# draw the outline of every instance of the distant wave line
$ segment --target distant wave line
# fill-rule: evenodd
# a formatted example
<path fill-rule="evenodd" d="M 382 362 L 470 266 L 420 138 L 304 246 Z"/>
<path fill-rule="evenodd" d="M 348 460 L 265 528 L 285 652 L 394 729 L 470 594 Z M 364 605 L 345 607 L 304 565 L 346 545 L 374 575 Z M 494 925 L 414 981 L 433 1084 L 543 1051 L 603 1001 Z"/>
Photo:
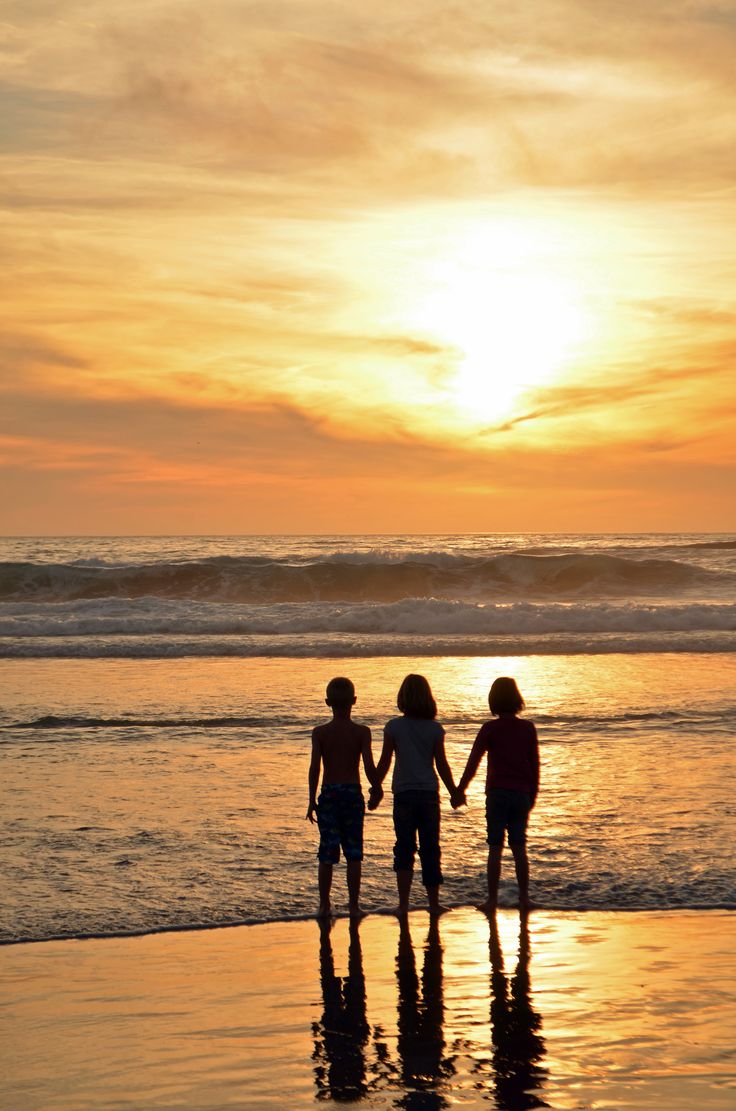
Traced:
<path fill-rule="evenodd" d="M 237 715 L 206 717 L 138 717 L 133 714 L 121 714 L 110 717 L 100 717 L 80 715 L 46 715 L 36 718 L 0 723 L 0 732 L 16 730 L 34 730 L 47 731 L 72 729 L 87 730 L 111 728 L 120 729 L 253 729 L 258 728 L 270 730 L 286 727 L 304 728 L 304 718 L 300 715 L 245 716 Z M 592 715 L 561 713 L 549 715 L 535 713 L 534 718 L 541 730 L 584 727 L 609 730 L 618 726 L 657 724 L 701 726 L 705 723 L 719 723 L 731 728 L 736 717 L 736 701 L 733 707 L 701 711 L 697 709 L 653 711 L 629 711 L 618 714 L 607 713 L 604 717 Z M 482 714 L 468 712 L 461 714 L 443 713 L 442 720 L 446 726 L 477 726 L 483 718 Z M 555 743 L 555 737 L 548 734 L 542 737 L 543 742 Z"/>
<path fill-rule="evenodd" d="M 45 715 L 39 718 L 0 725 L 0 729 L 47 730 L 60 729 L 131 728 L 192 728 L 225 729 L 267 727 L 303 724 L 303 719 L 295 717 L 289 718 L 279 715 L 267 718 L 263 717 L 239 717 L 151 718 L 138 718 L 133 716 L 99 717 Z"/>
<path fill-rule="evenodd" d="M 336 634 L 332 636 L 297 634 L 278 636 L 165 636 L 0 638 L 0 658 L 13 659 L 72 658 L 87 659 L 175 659 L 193 657 L 344 659 L 348 658 L 445 656 L 476 657 L 548 655 L 597 655 L 617 653 L 730 653 L 736 651 L 736 632 L 730 631 L 700 631 L 578 634 L 564 633 L 513 635 L 423 634 Z"/>

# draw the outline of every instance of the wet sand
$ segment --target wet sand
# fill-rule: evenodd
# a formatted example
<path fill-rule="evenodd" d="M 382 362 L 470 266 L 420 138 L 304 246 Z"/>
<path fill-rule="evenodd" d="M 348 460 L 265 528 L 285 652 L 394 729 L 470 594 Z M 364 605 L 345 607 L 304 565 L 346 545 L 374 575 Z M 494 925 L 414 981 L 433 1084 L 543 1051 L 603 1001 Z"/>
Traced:
<path fill-rule="evenodd" d="M 542 1106 L 564 1109 L 731 1109 L 736 1102 L 736 974 L 733 962 L 733 912 L 533 912 L 526 928 L 513 911 L 499 911 L 496 929 L 477 911 L 461 908 L 432 925 L 424 911 L 412 912 L 404 929 L 392 917 L 370 916 L 356 930 L 343 918 L 326 928 L 313 921 L 130 938 L 10 946 L 0 950 L 2 980 L 0 1102 L 5 1111 L 144 1109 L 295 1108 L 363 1100 L 369 1108 L 497 1107 L 512 1110 Z"/>

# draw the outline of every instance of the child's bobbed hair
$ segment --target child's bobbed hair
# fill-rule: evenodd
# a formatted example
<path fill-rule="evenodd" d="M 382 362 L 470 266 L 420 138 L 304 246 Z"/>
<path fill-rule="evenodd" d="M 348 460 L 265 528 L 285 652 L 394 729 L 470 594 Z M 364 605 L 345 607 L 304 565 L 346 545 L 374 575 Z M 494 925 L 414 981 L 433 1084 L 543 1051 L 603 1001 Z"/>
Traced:
<path fill-rule="evenodd" d="M 431 720 L 436 718 L 437 712 L 437 706 L 428 681 L 424 676 L 416 674 L 409 674 L 403 680 L 397 696 L 397 705 L 401 713 L 411 717 Z"/>
<path fill-rule="evenodd" d="M 351 706 L 355 701 L 355 690 L 354 685 L 351 680 L 345 677 L 338 676 L 330 680 L 326 689 L 326 701 L 328 705 L 340 707 Z"/>
<path fill-rule="evenodd" d="M 514 679 L 510 677 L 498 677 L 494 681 L 489 692 L 488 700 L 491 713 L 497 715 L 504 713 L 516 714 L 524 709 L 525 703 Z"/>

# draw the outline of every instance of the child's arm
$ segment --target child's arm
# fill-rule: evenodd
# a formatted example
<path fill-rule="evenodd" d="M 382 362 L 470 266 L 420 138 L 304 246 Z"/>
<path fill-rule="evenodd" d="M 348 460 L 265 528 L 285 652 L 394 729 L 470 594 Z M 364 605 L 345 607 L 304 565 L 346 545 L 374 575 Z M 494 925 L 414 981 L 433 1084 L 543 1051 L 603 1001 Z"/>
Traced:
<path fill-rule="evenodd" d="M 371 785 L 368 807 L 369 811 L 377 808 L 383 797 L 383 791 L 380 782 L 377 777 L 377 770 L 373 758 L 370 729 L 366 727 L 361 742 L 361 751 L 365 773 Z"/>
<path fill-rule="evenodd" d="M 361 753 L 366 776 L 372 788 L 380 787 L 380 780 L 377 779 L 377 771 L 372 752 L 371 733 L 369 728 L 365 726 L 361 741 Z"/>
<path fill-rule="evenodd" d="M 385 728 L 382 751 L 376 770 L 376 781 L 377 785 L 381 785 L 390 767 L 395 750 L 395 743 L 391 735 Z"/>
<path fill-rule="evenodd" d="M 390 767 L 395 749 L 395 744 L 393 739 L 387 729 L 384 729 L 384 735 L 382 752 L 375 770 L 375 776 L 368 806 L 369 811 L 375 809 L 379 804 L 383 795 L 381 785 Z"/>
<path fill-rule="evenodd" d="M 459 795 L 464 795 L 468 785 L 472 780 L 476 773 L 481 760 L 486 750 L 484 740 L 479 731 L 468 758 L 465 769 L 457 786 L 457 791 Z"/>
<path fill-rule="evenodd" d="M 444 732 L 435 745 L 434 758 L 436 769 L 449 793 L 454 808 L 461 804 L 459 794 L 447 759 L 445 747 Z"/>
<path fill-rule="evenodd" d="M 312 752 L 308 775 L 309 797 L 308 809 L 305 817 L 313 824 L 315 820 L 315 815 L 317 792 L 319 783 L 321 760 L 322 756 L 321 752 L 321 748 L 315 729 L 312 734 Z"/>
<path fill-rule="evenodd" d="M 534 807 L 539 789 L 540 775 L 540 763 L 538 739 L 535 726 L 530 722 L 531 727 L 530 750 L 530 761 L 532 769 L 533 779 L 533 788 L 531 794 L 530 810 Z"/>

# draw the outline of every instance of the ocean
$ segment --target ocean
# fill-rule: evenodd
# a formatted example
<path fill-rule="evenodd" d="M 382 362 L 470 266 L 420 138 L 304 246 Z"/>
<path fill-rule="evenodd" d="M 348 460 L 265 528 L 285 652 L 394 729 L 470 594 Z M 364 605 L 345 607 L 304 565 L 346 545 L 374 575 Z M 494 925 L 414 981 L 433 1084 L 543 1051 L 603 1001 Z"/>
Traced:
<path fill-rule="evenodd" d="M 545 909 L 736 908 L 734 729 L 736 725 L 736 539 L 733 535 L 479 536 L 20 538 L 0 540 L 0 746 L 4 781 L 0 802 L 0 865 L 5 896 L 0 914 L 0 941 L 130 934 L 281 920 L 314 913 L 317 833 L 305 820 L 311 727 L 325 718 L 324 687 L 333 674 L 347 674 L 357 684 L 356 718 L 372 727 L 376 754 L 402 678 L 409 670 L 427 674 L 437 697 L 451 765 L 458 778 L 478 728 L 487 717 L 487 691 L 497 674 L 515 675 L 541 738 L 542 788 L 529 831 L 533 898 Z M 484 896 L 485 853 L 482 772 L 471 786 L 468 808 L 455 812 L 443 801 L 444 900 L 451 905 L 471 904 Z M 390 791 L 380 809 L 367 817 L 363 902 L 369 911 L 394 905 Z M 344 873 L 339 869 L 332 894 L 338 909 L 345 907 Z M 506 866 L 500 900 L 510 905 L 515 890 Z"/>

